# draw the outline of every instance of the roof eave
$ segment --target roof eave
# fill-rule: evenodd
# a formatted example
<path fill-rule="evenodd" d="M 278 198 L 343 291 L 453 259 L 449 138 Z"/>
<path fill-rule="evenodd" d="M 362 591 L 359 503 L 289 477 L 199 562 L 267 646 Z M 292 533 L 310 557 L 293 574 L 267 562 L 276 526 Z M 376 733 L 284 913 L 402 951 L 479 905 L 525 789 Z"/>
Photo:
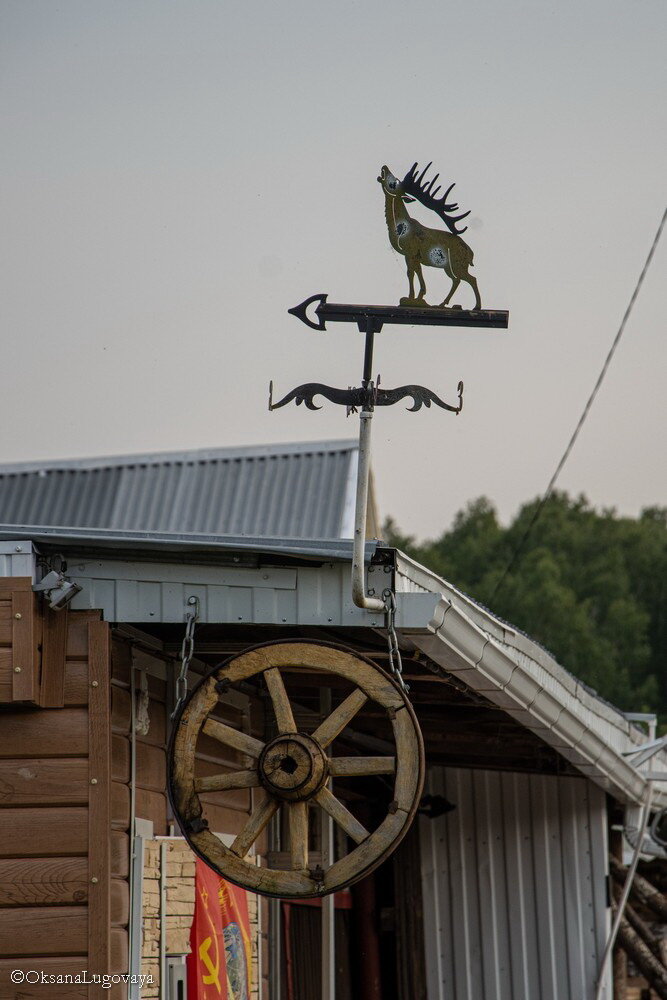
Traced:
<path fill-rule="evenodd" d="M 130 549 L 134 555 L 176 552 L 181 556 L 185 553 L 208 553 L 243 552 L 293 557 L 316 560 L 351 561 L 353 544 L 352 539 L 301 539 L 284 536 L 275 537 L 210 535 L 201 533 L 186 533 L 139 531 L 122 531 L 114 529 L 72 528 L 66 526 L 0 525 L 0 539 L 7 540 L 19 539 L 31 541 L 37 545 L 61 546 L 65 548 L 114 550 L 120 559 Z M 379 544 L 376 540 L 367 542 L 365 551 L 366 561 L 370 561 Z"/>
<path fill-rule="evenodd" d="M 647 779 L 624 757 L 625 753 L 645 741 L 645 735 L 628 721 L 622 713 L 597 696 L 561 667 L 542 647 L 508 625 L 414 561 L 398 553 L 399 572 L 415 587 L 441 593 L 440 598 L 426 632 L 410 630 L 410 640 L 434 662 L 505 711 L 551 746 L 582 773 L 622 801 L 636 803 L 644 800 Z M 654 794 L 657 801 L 667 805 L 667 793 L 658 785 Z M 667 755 L 660 754 L 660 765 L 667 771 Z"/>

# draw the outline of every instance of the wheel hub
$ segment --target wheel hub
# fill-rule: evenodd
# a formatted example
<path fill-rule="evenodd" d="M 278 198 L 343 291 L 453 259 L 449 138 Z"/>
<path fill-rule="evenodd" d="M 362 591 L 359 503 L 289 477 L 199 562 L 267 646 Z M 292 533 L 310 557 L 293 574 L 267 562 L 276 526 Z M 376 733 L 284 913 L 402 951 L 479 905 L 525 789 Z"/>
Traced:
<path fill-rule="evenodd" d="M 290 801 L 301 801 L 313 797 L 325 783 L 328 773 L 327 757 L 316 740 L 306 734 L 281 734 L 266 745 L 259 759 L 258 772 L 262 784 L 273 796 Z"/>

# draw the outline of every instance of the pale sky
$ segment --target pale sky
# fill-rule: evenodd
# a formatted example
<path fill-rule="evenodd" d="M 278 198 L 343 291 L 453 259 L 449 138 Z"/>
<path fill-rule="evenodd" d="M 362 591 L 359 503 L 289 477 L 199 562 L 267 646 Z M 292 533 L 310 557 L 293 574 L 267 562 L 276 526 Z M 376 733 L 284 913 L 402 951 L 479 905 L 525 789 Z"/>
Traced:
<path fill-rule="evenodd" d="M 0 4 L 3 187 L 2 240 L 3 358 L 0 403 L 0 462 L 348 437 L 358 433 L 358 420 L 330 403 L 317 413 L 294 407 L 267 412 L 268 380 L 279 395 L 308 380 L 346 387 L 359 382 L 364 338 L 353 328 L 337 324 L 318 334 L 287 315 L 287 309 L 315 292 L 328 292 L 332 301 L 394 303 L 408 291 L 404 263 L 389 246 L 377 173 L 384 163 L 401 177 L 415 160 L 433 163 L 472 214 L 468 233 L 484 307 L 510 309 L 509 332 L 388 327 L 377 337 L 376 364 L 385 387 L 417 381 L 454 403 L 458 379 L 465 380 L 465 408 L 459 418 L 438 409 L 406 414 L 402 404 L 378 411 L 374 420 L 374 465 L 380 509 L 419 538 L 439 534 L 468 500 L 484 493 L 495 501 L 504 520 L 545 487 L 591 390 L 651 244 L 667 198 L 667 8 L 663 0 L 424 2 L 215 2 L 211 0 L 2 0 Z M 558 486 L 630 515 L 649 504 L 665 504 L 666 239 L 660 245 L 620 349 Z M 440 302 L 449 284 L 441 272 L 425 268 L 429 302 Z M 462 284 L 457 301 L 471 305 L 470 290 Z"/>

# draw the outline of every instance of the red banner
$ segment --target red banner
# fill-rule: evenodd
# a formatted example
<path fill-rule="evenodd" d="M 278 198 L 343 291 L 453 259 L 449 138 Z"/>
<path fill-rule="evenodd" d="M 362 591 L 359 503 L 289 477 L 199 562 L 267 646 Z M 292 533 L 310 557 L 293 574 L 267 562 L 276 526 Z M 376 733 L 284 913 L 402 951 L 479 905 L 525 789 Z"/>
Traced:
<path fill-rule="evenodd" d="M 229 883 L 197 858 L 195 881 L 195 907 L 190 937 L 191 952 L 187 957 L 188 1000 L 249 1000 L 251 985 L 251 940 L 246 891 Z"/>

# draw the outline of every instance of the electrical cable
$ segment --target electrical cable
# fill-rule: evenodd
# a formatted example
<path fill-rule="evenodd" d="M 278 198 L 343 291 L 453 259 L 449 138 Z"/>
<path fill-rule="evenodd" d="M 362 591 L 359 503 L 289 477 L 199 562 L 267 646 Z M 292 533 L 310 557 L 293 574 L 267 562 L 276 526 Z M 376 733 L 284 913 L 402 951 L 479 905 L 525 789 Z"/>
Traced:
<path fill-rule="evenodd" d="M 509 560 L 488 601 L 492 602 L 523 549 L 552 493 L 559 476 L 571 452 L 609 368 L 611 361 L 621 339 L 654 255 L 667 220 L 667 208 L 665 208 L 651 247 L 624 314 L 621 322 L 592 391 L 587 401 L 575 428 L 543 495 L 534 512 L 524 533 Z"/>

